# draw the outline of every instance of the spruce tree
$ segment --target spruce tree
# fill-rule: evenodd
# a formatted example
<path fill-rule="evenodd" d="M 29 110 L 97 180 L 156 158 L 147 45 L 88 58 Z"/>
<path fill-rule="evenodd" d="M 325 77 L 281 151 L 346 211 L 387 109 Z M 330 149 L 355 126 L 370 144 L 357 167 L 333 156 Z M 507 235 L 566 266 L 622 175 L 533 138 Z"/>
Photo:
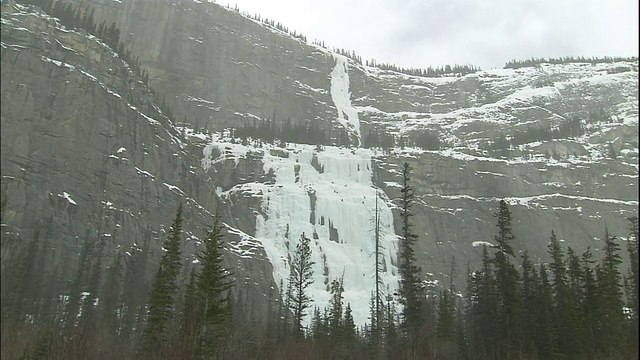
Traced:
<path fill-rule="evenodd" d="M 452 293 L 448 290 L 440 291 L 440 300 L 438 303 L 438 320 L 436 324 L 436 330 L 437 336 L 441 343 L 452 343 L 455 338 L 455 311 Z"/>
<path fill-rule="evenodd" d="M 555 318 L 556 322 L 555 326 L 558 333 L 567 334 L 575 334 L 578 318 L 575 294 L 572 294 L 569 289 L 567 272 L 568 266 L 559 242 L 554 231 L 552 230 L 548 247 L 548 252 L 552 261 L 550 266 L 553 278 L 553 292 L 554 306 L 556 315 Z M 575 335 L 571 337 L 554 337 L 556 349 L 565 356 L 570 356 L 580 351 L 580 346 Z"/>
<path fill-rule="evenodd" d="M 312 300 L 307 291 L 308 287 L 313 283 L 313 271 L 312 266 L 316 263 L 311 260 L 311 253 L 310 240 L 303 232 L 296 247 L 290 266 L 290 274 L 288 284 L 288 303 L 290 311 L 293 313 L 293 325 L 294 335 L 302 338 L 303 332 L 302 321 L 306 314 L 307 309 L 311 306 Z"/>
<path fill-rule="evenodd" d="M 619 356 L 622 347 L 623 331 L 623 305 L 621 283 L 621 276 L 619 267 L 622 262 L 620 254 L 620 246 L 616 241 L 618 237 L 610 235 L 607 229 L 605 235 L 604 256 L 602 260 L 597 280 L 597 284 L 601 295 L 601 325 L 602 327 L 600 336 L 603 346 L 604 355 L 609 356 Z"/>
<path fill-rule="evenodd" d="M 163 252 L 159 267 L 154 277 L 148 299 L 148 310 L 147 321 L 143 336 L 143 352 L 150 355 L 156 354 L 167 341 L 169 337 L 168 328 L 174 316 L 174 308 L 175 296 L 178 289 L 177 280 L 181 266 L 181 252 L 180 247 L 181 243 L 182 223 L 182 206 L 180 203 L 167 238 L 163 244 Z"/>
<path fill-rule="evenodd" d="M 593 255 L 589 247 L 583 253 L 581 257 L 582 281 L 581 283 L 582 287 L 581 316 L 583 320 L 584 333 L 584 337 L 582 342 L 585 348 L 584 352 L 587 354 L 597 354 L 600 341 L 600 328 L 601 299 L 601 295 L 596 282 L 596 273 L 592 267 L 595 262 Z"/>
<path fill-rule="evenodd" d="M 201 298 L 203 309 L 203 319 L 201 333 L 201 341 L 203 353 L 210 356 L 215 355 L 216 346 L 224 330 L 224 326 L 230 317 L 230 291 L 232 284 L 229 279 L 230 273 L 223 267 L 222 240 L 222 228 L 218 216 L 216 216 L 213 224 L 204 242 L 204 251 L 198 256 L 201 266 L 201 270 L 197 277 L 198 278 L 197 285 L 198 294 Z"/>
<path fill-rule="evenodd" d="M 497 219 L 498 234 L 495 238 L 497 251 L 494 256 L 495 269 L 499 310 L 497 321 L 500 336 L 499 347 L 503 357 L 509 358 L 522 351 L 524 340 L 524 334 L 523 313 L 519 274 L 510 259 L 514 254 L 511 243 L 514 239 L 511 222 L 511 213 L 505 201 L 501 200 L 499 204 L 499 209 L 494 215 Z"/>
<path fill-rule="evenodd" d="M 550 359 L 558 357 L 558 352 L 555 346 L 556 342 L 555 340 L 559 334 L 557 333 L 554 319 L 555 317 L 553 306 L 553 299 L 552 288 L 549 280 L 547 271 L 545 265 L 540 265 L 539 274 L 539 282 L 534 295 L 537 303 L 535 309 L 535 318 L 536 330 L 534 337 L 537 343 L 537 352 L 540 358 L 545 359 Z"/>
<path fill-rule="evenodd" d="M 202 319 L 201 299 L 199 296 L 197 286 L 197 272 L 195 268 L 192 268 L 190 273 L 189 280 L 186 286 L 183 302 L 183 306 L 181 314 L 179 335 L 183 346 L 191 351 L 196 352 L 199 344 L 199 331 L 201 327 Z"/>
<path fill-rule="evenodd" d="M 331 298 L 329 306 L 329 320 L 330 338 L 334 341 L 342 337 L 342 333 L 343 307 L 343 295 L 344 291 L 343 282 L 343 277 L 339 280 L 333 280 L 330 287 Z"/>
<path fill-rule="evenodd" d="M 525 335 L 526 341 L 524 345 L 526 353 L 533 354 L 536 349 L 536 344 L 535 337 L 537 324 L 536 319 L 536 311 L 538 303 L 536 298 L 538 286 L 538 280 L 537 275 L 527 251 L 526 250 L 522 256 L 522 292 L 524 301 L 523 305 L 524 313 Z"/>
<path fill-rule="evenodd" d="M 403 168 L 403 182 L 401 192 L 402 193 L 400 210 L 401 214 L 401 222 L 402 226 L 401 231 L 399 265 L 399 273 L 400 277 L 399 290 L 400 303 L 403 305 L 401 326 L 410 345 L 409 351 L 414 351 L 419 338 L 419 332 L 424 324 L 422 307 L 423 303 L 423 290 L 421 285 L 420 274 L 421 268 L 415 265 L 416 259 L 413 247 L 418 237 L 413 231 L 411 220 L 413 215 L 412 210 L 415 195 L 411 186 L 409 185 L 410 179 L 411 168 L 409 164 L 405 162 Z"/>
<path fill-rule="evenodd" d="M 480 354 L 486 357 L 497 357 L 499 334 L 499 329 L 497 320 L 498 316 L 498 301 L 497 286 L 493 270 L 493 261 L 490 257 L 487 247 L 483 245 L 482 266 L 481 270 L 471 275 L 470 287 L 471 299 L 470 303 L 469 316 L 470 327 L 469 332 L 470 342 L 469 353 Z"/>
<path fill-rule="evenodd" d="M 350 303 L 347 303 L 344 314 L 344 317 L 342 321 L 342 329 L 343 337 L 344 341 L 348 344 L 354 345 L 357 338 L 356 327 L 353 317 L 351 308 Z"/>

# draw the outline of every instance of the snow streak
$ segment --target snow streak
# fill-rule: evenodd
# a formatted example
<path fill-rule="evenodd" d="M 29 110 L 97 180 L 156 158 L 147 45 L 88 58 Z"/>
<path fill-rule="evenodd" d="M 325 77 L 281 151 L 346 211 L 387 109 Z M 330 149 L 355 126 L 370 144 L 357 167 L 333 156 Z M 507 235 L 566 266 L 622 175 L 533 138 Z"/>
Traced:
<path fill-rule="evenodd" d="M 344 126 L 347 131 L 355 133 L 358 140 L 358 147 L 361 143 L 360 124 L 356 108 L 351 104 L 349 88 L 348 61 L 346 57 L 337 54 L 333 54 L 336 64 L 331 74 L 331 96 L 338 112 L 338 121 Z"/>

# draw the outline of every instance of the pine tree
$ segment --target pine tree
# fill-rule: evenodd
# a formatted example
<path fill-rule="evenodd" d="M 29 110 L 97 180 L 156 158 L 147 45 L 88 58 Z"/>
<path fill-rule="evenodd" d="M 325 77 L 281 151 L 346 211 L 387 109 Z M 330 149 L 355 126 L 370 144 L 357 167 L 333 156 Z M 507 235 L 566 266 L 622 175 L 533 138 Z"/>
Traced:
<path fill-rule="evenodd" d="M 197 352 L 199 341 L 198 342 L 199 330 L 201 329 L 203 317 L 201 303 L 201 298 L 198 293 L 197 282 L 198 277 L 196 269 L 192 268 L 189 278 L 189 282 L 186 286 L 183 302 L 183 308 L 181 314 L 179 335 L 183 346 L 192 351 Z"/>
<path fill-rule="evenodd" d="M 556 315 L 555 318 L 556 322 L 555 327 L 558 333 L 565 334 L 575 334 L 578 318 L 575 294 L 571 294 L 569 290 L 567 270 L 568 266 L 559 242 L 554 231 L 552 231 L 548 248 L 548 252 L 552 260 L 550 266 L 553 277 L 553 292 L 554 306 Z M 556 349 L 565 356 L 570 356 L 580 351 L 580 346 L 575 335 L 571 337 L 554 337 Z"/>
<path fill-rule="evenodd" d="M 201 333 L 201 341 L 203 353 L 210 356 L 215 355 L 216 346 L 223 333 L 224 326 L 230 317 L 230 291 L 232 284 L 229 279 L 230 273 L 223 267 L 222 244 L 222 228 L 218 216 L 216 216 L 213 225 L 209 231 L 204 243 L 204 251 L 198 256 L 201 266 L 201 270 L 197 277 L 197 289 L 203 305 L 203 319 Z"/>
<path fill-rule="evenodd" d="M 526 341 L 524 345 L 526 353 L 530 354 L 534 354 L 536 349 L 536 344 L 535 337 L 537 324 L 536 320 L 537 298 L 538 277 L 534 267 L 530 259 L 527 251 L 526 250 L 522 256 L 522 292 L 524 301 L 523 305 L 524 313 L 525 335 Z"/>
<path fill-rule="evenodd" d="M 143 352 L 147 354 L 156 354 L 167 341 L 169 336 L 168 332 L 168 328 L 174 315 L 174 308 L 175 296 L 178 290 L 177 279 L 180 271 L 181 265 L 180 257 L 181 253 L 180 247 L 181 243 L 182 221 L 182 205 L 180 204 L 177 209 L 176 214 L 167 238 L 163 244 L 163 253 L 159 267 L 154 277 L 148 300 L 148 309 L 147 322 L 143 336 Z"/>
<path fill-rule="evenodd" d="M 582 286 L 581 290 L 583 298 L 581 302 L 581 316 L 583 320 L 584 332 L 583 344 L 585 348 L 584 352 L 588 354 L 598 354 L 600 328 L 601 294 L 597 286 L 595 273 L 592 267 L 595 261 L 589 247 L 581 256 L 582 282 Z"/>
<path fill-rule="evenodd" d="M 344 313 L 344 317 L 342 321 L 342 332 L 344 341 L 348 344 L 354 344 L 357 338 L 356 327 L 353 317 L 351 306 L 348 302 Z"/>
<path fill-rule="evenodd" d="M 622 345 L 621 341 L 623 338 L 623 305 L 621 283 L 621 275 L 619 270 L 619 266 L 622 262 L 620 254 L 620 245 L 616 242 L 617 237 L 609 234 L 607 229 L 605 235 L 604 256 L 601 263 L 600 272 L 598 275 L 597 282 L 601 296 L 602 304 L 601 331 L 600 338 L 603 344 L 603 350 L 607 356 L 618 356 Z"/>
<path fill-rule="evenodd" d="M 329 306 L 329 320 L 330 338 L 334 341 L 341 338 L 343 334 L 342 333 L 343 307 L 343 295 L 344 291 L 343 282 L 343 277 L 339 280 L 333 280 L 330 287 L 331 298 Z"/>
<path fill-rule="evenodd" d="M 540 358 L 549 359 L 557 357 L 559 353 L 555 347 L 556 338 L 559 334 L 557 333 L 554 320 L 555 316 L 553 306 L 553 297 L 552 290 L 545 265 L 540 265 L 539 274 L 540 272 L 539 282 L 534 295 L 537 303 L 535 307 L 535 317 L 536 331 L 534 335 L 537 345 L 537 351 Z"/>
<path fill-rule="evenodd" d="M 418 236 L 413 232 L 411 223 L 414 194 L 412 187 L 409 185 L 411 169 L 410 165 L 405 162 L 403 168 L 403 185 L 401 191 L 402 195 L 401 202 L 401 220 L 402 228 L 401 233 L 399 263 L 399 271 L 400 275 L 399 292 L 400 302 L 403 306 L 401 327 L 402 326 L 404 334 L 410 345 L 407 351 L 416 351 L 420 331 L 424 324 L 422 307 L 424 298 L 423 291 L 420 280 L 420 267 L 415 265 L 416 259 L 413 248 Z"/>
<path fill-rule="evenodd" d="M 493 215 L 497 218 L 499 233 L 495 237 L 497 251 L 494 256 L 495 271 L 496 277 L 499 311 L 497 320 L 499 328 L 498 329 L 500 336 L 499 346 L 503 357 L 508 358 L 513 357 L 523 349 L 524 335 L 522 296 L 520 292 L 519 277 L 518 271 L 510 260 L 514 255 L 513 249 L 510 244 L 514 239 L 511 223 L 511 213 L 505 201 L 501 200 L 499 204 L 499 210 Z"/>
<path fill-rule="evenodd" d="M 294 334 L 299 337 L 303 336 L 302 320 L 306 315 L 306 310 L 311 306 L 312 300 L 307 291 L 308 287 L 313 283 L 313 271 L 312 266 L 316 263 L 311 260 L 312 251 L 311 253 L 310 240 L 303 232 L 296 247 L 290 267 L 290 274 L 288 284 L 288 296 L 289 308 L 293 314 L 293 324 Z"/>
<path fill-rule="evenodd" d="M 497 355 L 499 335 L 498 331 L 499 329 L 497 320 L 498 316 L 498 298 L 496 281 L 493 274 L 493 261 L 490 257 L 487 247 L 483 245 L 482 266 L 481 270 L 472 274 L 469 283 L 470 303 L 468 313 L 469 323 L 469 341 L 470 343 L 469 352 L 473 354 L 480 354 L 484 357 L 495 358 Z"/>
<path fill-rule="evenodd" d="M 456 339 L 456 329 L 454 297 L 452 290 L 448 289 L 440 291 L 438 307 L 438 316 L 436 324 L 437 350 L 440 355 L 444 358 L 455 358 L 457 350 Z"/>

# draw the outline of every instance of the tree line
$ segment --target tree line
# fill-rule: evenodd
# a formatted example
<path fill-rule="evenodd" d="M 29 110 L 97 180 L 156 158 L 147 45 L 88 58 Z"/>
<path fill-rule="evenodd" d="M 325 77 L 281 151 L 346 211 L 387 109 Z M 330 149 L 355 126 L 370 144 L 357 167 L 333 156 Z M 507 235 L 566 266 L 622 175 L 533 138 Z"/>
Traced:
<path fill-rule="evenodd" d="M 580 56 L 576 57 L 572 56 L 565 56 L 567 57 L 549 58 L 536 58 L 532 57 L 531 59 L 523 60 L 512 60 L 506 63 L 504 67 L 506 69 L 516 69 L 526 67 L 534 67 L 544 63 L 551 64 L 587 63 L 594 65 L 602 63 L 627 62 L 638 62 L 638 56 L 624 57 L 612 57 L 608 56 L 600 57 L 588 57 Z"/>
<path fill-rule="evenodd" d="M 260 147 L 263 143 L 276 144 L 284 146 L 288 143 L 294 143 L 326 146 L 326 145 L 350 147 L 357 145 L 357 139 L 350 133 L 340 126 L 327 130 L 322 126 L 311 121 L 294 123 L 289 118 L 278 124 L 272 117 L 238 127 L 232 128 L 230 135 L 245 145 L 252 144 Z M 386 149 L 412 147 L 420 148 L 426 150 L 440 150 L 443 145 L 440 140 L 438 132 L 426 130 L 419 130 L 406 134 L 396 135 L 384 130 L 370 128 L 364 132 L 361 146 L 368 148 L 377 148 Z"/>
<path fill-rule="evenodd" d="M 79 6 L 75 6 L 71 3 L 53 0 L 15 0 L 19 3 L 36 6 L 51 16 L 59 19 L 61 24 L 70 29 L 81 29 L 101 40 L 122 58 L 130 67 L 133 72 L 147 85 L 149 75 L 147 70 L 141 68 L 140 62 L 138 57 L 133 55 L 120 39 L 121 32 L 114 22 L 109 25 L 104 21 L 99 24 L 96 23 L 94 18 L 95 10 L 92 8 L 83 9 Z"/>
<path fill-rule="evenodd" d="M 413 68 L 400 67 L 394 64 L 382 63 L 377 63 L 375 59 L 365 62 L 366 66 L 378 67 L 382 70 L 389 70 L 413 76 L 428 77 L 433 77 L 454 76 L 459 77 L 481 71 L 481 68 L 473 65 L 460 65 L 456 64 L 452 65 L 446 65 L 441 67 Z"/>

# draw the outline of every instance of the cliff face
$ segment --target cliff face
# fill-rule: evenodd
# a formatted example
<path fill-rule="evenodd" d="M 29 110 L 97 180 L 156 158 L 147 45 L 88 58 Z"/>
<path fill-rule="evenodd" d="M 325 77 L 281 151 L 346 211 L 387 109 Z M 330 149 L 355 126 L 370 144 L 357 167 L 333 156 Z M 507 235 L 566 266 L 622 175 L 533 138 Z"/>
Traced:
<path fill-rule="evenodd" d="M 105 45 L 83 32 L 66 30 L 56 20 L 18 5 L 2 7 L 2 113 L 2 193 L 3 259 L 17 247 L 11 241 L 27 241 L 35 228 L 48 233 L 54 248 L 53 263 L 74 263 L 79 246 L 86 240 L 102 244 L 111 253 L 117 250 L 123 253 L 136 244 L 141 247 L 147 240 L 153 257 L 159 256 L 161 243 L 179 202 L 184 206 L 185 243 L 183 250 L 186 274 L 194 259 L 193 254 L 218 208 L 223 216 L 227 218 L 214 193 L 211 179 L 202 169 L 198 139 L 177 130 L 153 102 L 151 93 L 120 58 Z M 247 286 L 245 277 L 237 277 L 237 294 L 242 297 L 261 298 L 271 289 L 271 267 L 264 253 L 257 249 L 249 260 L 240 236 L 229 234 L 228 267 L 238 268 L 247 277 L 263 278 L 258 287 L 252 282 Z M 256 307 L 264 309 L 264 301 Z"/>
<path fill-rule="evenodd" d="M 447 284 L 453 255 L 459 268 L 478 266 L 481 244 L 494 241 L 496 204 L 504 197 L 512 207 L 516 250 L 528 250 L 535 260 L 546 262 L 546 243 L 552 230 L 575 250 L 600 249 L 605 226 L 615 235 L 626 237 L 625 218 L 638 213 L 638 63 L 540 65 L 535 68 L 489 70 L 461 77 L 423 78 L 367 67 L 214 4 L 188 1 L 131 1 L 93 0 L 74 3 L 95 8 L 96 21 L 115 22 L 121 30 L 121 39 L 149 73 L 149 84 L 171 107 L 178 126 L 162 115 L 149 90 L 110 49 L 86 34 L 61 28 L 54 20 L 15 6 L 2 7 L 2 157 L 3 227 L 9 232 L 28 231 L 51 218 L 56 240 L 70 252 L 85 235 L 105 239 L 115 248 L 151 237 L 156 254 L 164 235 L 160 224 L 167 224 L 179 201 L 186 205 L 185 265 L 192 261 L 192 253 L 216 209 L 220 210 L 229 233 L 227 264 L 235 269 L 238 296 L 262 310 L 274 296 L 275 286 L 288 275 L 288 259 L 302 233 L 312 238 L 316 279 L 312 294 L 319 307 L 328 302 L 327 283 L 345 274 L 345 300 L 353 304 L 356 322 L 365 323 L 372 281 L 373 221 L 376 207 L 381 217 L 386 291 L 393 292 L 397 285 L 396 257 L 399 228 L 397 207 L 402 164 L 407 161 L 414 168 L 411 181 L 416 193 L 414 228 L 419 236 L 415 252 L 428 282 Z M 294 144 L 271 144 L 234 138 L 227 129 L 266 120 L 271 118 L 276 124 L 309 122 L 328 131 L 346 130 L 354 143 L 364 144 L 370 134 L 380 132 L 407 139 L 424 132 L 437 135 L 442 149 L 430 151 L 399 147 L 387 150 Z M 560 129 L 575 119 L 582 120 L 579 133 L 555 135 L 553 140 L 528 138 L 510 149 L 494 147 L 497 138 L 515 138 L 538 128 Z M 459 269 L 456 281 L 460 287 L 466 279 Z"/>

